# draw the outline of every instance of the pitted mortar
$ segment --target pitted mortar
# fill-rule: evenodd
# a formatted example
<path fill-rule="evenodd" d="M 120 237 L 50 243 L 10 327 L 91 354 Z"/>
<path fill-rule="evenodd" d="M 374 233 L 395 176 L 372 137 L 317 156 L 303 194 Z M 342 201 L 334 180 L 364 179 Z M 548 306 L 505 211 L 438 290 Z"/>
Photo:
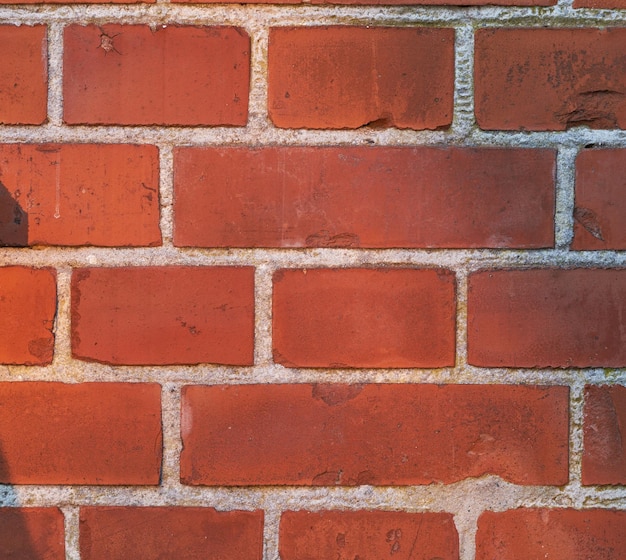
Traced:
<path fill-rule="evenodd" d="M 573 229 L 573 162 L 578 151 L 588 144 L 626 148 L 626 131 L 591 130 L 581 126 L 561 132 L 495 132 L 478 130 L 473 117 L 473 31 L 480 27 L 596 27 L 624 25 L 620 11 L 573 9 L 571 0 L 562 0 L 554 7 L 398 7 L 364 6 L 176 5 L 160 0 L 153 5 L 0 6 L 0 23 L 48 24 L 49 123 L 41 127 L 4 126 L 1 131 L 3 142 L 87 142 L 156 144 L 160 151 L 160 187 L 162 247 L 130 249 L 63 248 L 0 249 L 2 263 L 56 267 L 59 298 L 54 362 L 50 367 L 0 366 L 0 380 L 15 380 L 156 382 L 162 385 L 164 458 L 162 484 L 158 487 L 29 486 L 0 488 L 0 505 L 61 506 L 66 518 L 66 559 L 78 560 L 78 508 L 83 505 L 194 506 L 265 511 L 264 560 L 278 559 L 278 529 L 282 510 L 365 509 L 453 512 L 459 533 L 462 560 L 475 559 L 474 539 L 478 517 L 483 510 L 501 511 L 518 507 L 626 507 L 626 489 L 582 487 L 580 480 L 582 441 L 582 392 L 585 383 L 626 383 L 626 370 L 570 370 L 497 368 L 483 369 L 466 364 L 467 274 L 485 268 L 580 267 L 626 267 L 626 254 L 612 251 L 569 252 Z M 180 425 L 180 390 L 188 384 L 315 383 L 484 383 L 567 385 L 571 391 L 570 483 L 562 488 L 516 486 L 491 475 L 447 485 L 434 484 L 420 487 L 207 488 L 182 486 L 179 481 Z M 528 251 L 480 250 L 239 249 L 235 250 L 182 249 L 172 246 L 173 146 L 213 146 L 217 145 L 420 145 L 530 147 L 557 148 L 556 249 Z M 456 32 L 455 112 L 450 131 L 373 130 L 365 128 L 352 131 L 280 130 L 272 127 L 267 115 L 267 56 L 269 27 L 297 25 L 452 26 Z M 64 126 L 62 118 L 63 27 L 73 23 L 102 25 L 108 22 L 151 25 L 232 25 L 244 28 L 251 37 L 251 82 L 248 126 L 240 128 Z M 457 362 L 454 368 L 427 370 L 361 370 L 289 369 L 272 363 L 271 317 L 272 273 L 280 267 L 327 267 L 384 266 L 449 268 L 457 274 Z M 126 367 L 74 361 L 70 351 L 70 277 L 73 267 L 102 266 L 222 265 L 255 267 L 255 366 L 237 368 L 211 365 Z"/>

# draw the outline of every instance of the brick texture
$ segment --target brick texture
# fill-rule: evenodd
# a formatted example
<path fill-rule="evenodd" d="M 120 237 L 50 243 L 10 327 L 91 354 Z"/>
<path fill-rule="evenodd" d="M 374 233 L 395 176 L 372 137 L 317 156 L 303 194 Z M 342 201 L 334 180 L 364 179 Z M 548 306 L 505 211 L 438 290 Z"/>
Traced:
<path fill-rule="evenodd" d="M 64 70 L 64 121 L 69 124 L 200 125 L 245 125 L 247 121 L 249 74 L 249 38 L 241 29 L 231 28 L 158 26 L 156 32 L 143 25 L 111 25 L 91 26 L 70 25 L 65 31 Z"/>
<path fill-rule="evenodd" d="M 600 250 L 605 249 L 622 250 L 626 249 L 626 222 L 623 218 L 626 214 L 626 149 L 616 149 L 614 150 L 586 150 L 581 152 L 576 161 L 576 199 L 574 213 L 574 236 L 571 248 L 579 250 Z"/>
<path fill-rule="evenodd" d="M 504 366 L 515 367 L 618 367 L 626 365 L 626 270 L 581 269 L 567 270 L 552 269 L 485 271 L 470 275 L 469 283 L 468 312 L 468 359 L 471 364 L 490 367 Z"/>
<path fill-rule="evenodd" d="M 157 558 L 183 558 L 191 560 L 213 558 L 224 560 L 261 560 L 263 547 L 263 512 L 232 511 L 221 512 L 208 508 L 186 507 L 89 507 L 80 509 L 80 547 L 82 560 L 151 560 Z"/>
<path fill-rule="evenodd" d="M 186 485 L 314 485 L 318 486 L 405 485 L 447 483 L 491 473 L 519 484 L 566 484 L 568 476 L 568 389 L 563 387 L 389 385 L 295 385 L 187 386 L 183 388 L 181 478 Z"/>
<path fill-rule="evenodd" d="M 582 484 L 591 485 L 597 484 L 608 485 L 626 484 L 626 454 L 624 450 L 623 431 L 626 424 L 626 388 L 622 385 L 615 386 L 586 386 L 585 393 L 584 424 L 584 449 L 582 461 Z"/>
<path fill-rule="evenodd" d="M 289 367 L 441 367 L 453 365 L 455 360 L 455 295 L 454 274 L 444 270 L 320 269 L 286 270 L 277 271 L 274 278 L 273 321 L 273 352 L 275 361 Z"/>
<path fill-rule="evenodd" d="M 524 560 L 532 558 L 548 558 L 556 560 L 620 560 L 626 553 L 626 535 L 624 528 L 626 521 L 626 512 L 594 509 L 578 511 L 569 509 L 519 509 L 498 513 L 486 512 L 481 515 L 478 525 L 476 560 Z"/>
<path fill-rule="evenodd" d="M 3 466 L 0 483 L 7 484 L 81 484 L 104 485 L 127 484 L 152 485 L 159 483 L 161 455 L 160 387 L 155 384 L 99 383 L 70 384 L 37 382 L 0 382 L 0 440 L 2 448 Z"/>
<path fill-rule="evenodd" d="M 451 125 L 454 82 L 454 31 L 450 29 L 422 28 L 366 28 L 346 27 L 275 28 L 270 31 L 268 83 L 269 93 L 268 107 L 271 120 L 276 126 L 284 128 L 313 128 L 352 129 L 364 126 L 421 129 L 445 128 Z"/>
<path fill-rule="evenodd" d="M 413 513 L 382 511 L 325 511 L 321 512 L 287 511 L 280 518 L 280 556 L 282 560 L 299 560 L 303 558 L 314 560 L 325 560 L 329 558 L 362 558 L 391 556 L 400 560 L 430 560 L 434 558 L 445 560 L 459 560 L 458 536 L 452 515 L 445 513 Z"/>
<path fill-rule="evenodd" d="M 0 87 L 0 124 L 43 124 L 47 117 L 47 45 L 46 41 L 47 27 L 43 25 L 26 26 L 0 25 Z"/>
<path fill-rule="evenodd" d="M 0 144 L 0 245 L 11 246 L 44 245 L 75 245 L 124 246 L 158 245 L 162 242 L 159 227 L 159 194 L 158 152 L 155 147 L 126 145 Z"/>
<path fill-rule="evenodd" d="M 49 560 L 65 560 L 64 525 L 63 513 L 58 508 L 0 508 L 0 557 L 7 559 L 34 560 L 44 559 Z"/>
<path fill-rule="evenodd" d="M 72 278 L 72 350 L 75 357 L 114 364 L 176 364 L 213 363 L 248 365 L 253 363 L 254 321 L 254 284 L 253 269 L 245 267 L 134 267 L 130 268 L 89 268 L 75 271 Z"/>
<path fill-rule="evenodd" d="M 478 125 L 483 129 L 508 130 L 563 130 L 576 126 L 606 129 L 626 127 L 626 98 L 623 93 L 626 77 L 626 68 L 623 63 L 623 54 L 626 49 L 626 28 L 590 29 L 537 29 L 484 29 L 476 31 L 475 64 L 475 106 Z"/>
<path fill-rule="evenodd" d="M 417 247 L 471 248 L 476 247 L 550 247 L 554 240 L 554 153 L 549 150 L 331 147 L 254 149 L 238 148 L 181 148 L 175 151 L 175 244 L 181 246 L 220 247 L 359 247 L 368 248 Z"/>
<path fill-rule="evenodd" d="M 50 269 L 35 269 L 24 267 L 0 267 L 0 363 L 7 364 L 42 365 L 51 363 L 54 350 L 54 336 L 53 329 L 56 311 L 56 273 Z"/>

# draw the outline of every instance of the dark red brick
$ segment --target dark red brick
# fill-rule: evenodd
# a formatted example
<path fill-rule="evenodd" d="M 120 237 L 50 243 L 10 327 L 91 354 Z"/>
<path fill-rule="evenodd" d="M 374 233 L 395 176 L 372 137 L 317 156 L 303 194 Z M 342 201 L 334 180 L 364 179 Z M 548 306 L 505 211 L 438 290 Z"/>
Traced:
<path fill-rule="evenodd" d="M 64 525 L 64 518 L 62 512 L 56 508 L 30 508 L 6 507 L 0 509 L 0 557 L 4 559 L 35 560 L 65 560 Z"/>
<path fill-rule="evenodd" d="M 568 479 L 568 389 L 564 387 L 450 385 L 446 386 L 403 384 L 381 385 L 294 385 L 187 386 L 183 388 L 181 478 L 185 484 L 214 486 L 285 485 L 347 486 L 362 485 L 410 485 L 455 482 L 466 478 L 494 474 L 517 484 L 566 484 Z"/>
<path fill-rule="evenodd" d="M 575 126 L 605 129 L 626 127 L 626 96 L 624 92 L 626 81 L 626 66 L 623 59 L 626 48 L 626 28 L 588 29 L 536 29 L 482 29 L 477 31 L 475 47 L 475 106 L 478 125 L 484 129 L 507 130 L 563 130 Z"/>
<path fill-rule="evenodd" d="M 174 244 L 181 246 L 219 247 L 360 247 L 367 248 L 416 247 L 470 248 L 475 247 L 548 247 L 554 244 L 554 152 L 550 150 L 360 147 L 273 147 L 260 149 L 238 148 L 180 148 L 175 151 L 175 217 Z"/>
<path fill-rule="evenodd" d="M 539 270 L 502 270 L 484 271 L 470 275 L 468 302 L 468 359 L 471 364 L 490 367 L 620 367 L 626 365 L 626 270 L 594 269 L 543 269 Z"/>

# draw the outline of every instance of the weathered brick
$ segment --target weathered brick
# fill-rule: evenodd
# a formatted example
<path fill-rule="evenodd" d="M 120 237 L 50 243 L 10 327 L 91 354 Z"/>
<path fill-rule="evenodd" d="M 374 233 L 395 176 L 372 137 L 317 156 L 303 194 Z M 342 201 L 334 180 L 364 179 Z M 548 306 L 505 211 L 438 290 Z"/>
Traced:
<path fill-rule="evenodd" d="M 11 246 L 46 245 L 64 245 L 135 246 L 160 245 L 158 149 L 152 146 L 81 144 L 0 144 L 0 245 Z"/>
<path fill-rule="evenodd" d="M 574 216 L 574 238 L 572 244 L 572 249 L 583 250 L 608 249 L 619 250 L 626 249 L 626 188 L 626 149 L 605 150 L 583 150 L 576 159 L 576 188 Z"/>
<path fill-rule="evenodd" d="M 468 248 L 473 247 L 548 247 L 554 244 L 554 180 L 555 154 L 552 150 L 362 147 L 271 147 L 267 148 L 179 148 L 175 150 L 175 217 L 174 244 L 181 246 L 221 247 L 361 247 L 365 248 L 420 247 Z"/>
<path fill-rule="evenodd" d="M 582 482 L 586 485 L 614 485 L 626 483 L 626 455 L 622 433 L 626 422 L 626 387 L 619 385 L 614 386 L 586 386 L 585 391 L 584 420 L 583 428 L 584 432 L 584 448 L 582 460 Z"/>
<path fill-rule="evenodd" d="M 64 518 L 62 512 L 57 508 L 32 508 L 6 507 L 0 509 L 0 557 L 4 559 L 35 560 L 65 560 L 64 525 Z M 0 465 L 0 473 L 3 469 Z"/>
<path fill-rule="evenodd" d="M 43 124 L 47 117 L 47 27 L 43 25 L 27 26 L 0 25 L 0 95 L 0 124 Z"/>
<path fill-rule="evenodd" d="M 68 384 L 45 382 L 0 382 L 0 445 L 4 467 L 0 482 L 6 484 L 31 484 L 154 485 L 159 483 L 161 460 L 161 429 L 160 386 L 155 384 L 123 383 L 96 383 Z"/>
<path fill-rule="evenodd" d="M 275 272 L 274 282 L 272 324 L 274 361 L 292 367 L 442 367 L 455 365 L 455 275 L 447 270 L 395 269 L 285 269 Z"/>
<path fill-rule="evenodd" d="M 468 302 L 468 359 L 471 364 L 490 367 L 508 366 L 513 367 L 620 367 L 626 365 L 626 270 L 614 269 L 539 269 L 535 270 L 502 270 L 484 271 L 470 275 Z"/>
<path fill-rule="evenodd" d="M 518 509 L 498 513 L 484 512 L 478 520 L 477 547 L 476 560 L 523 560 L 545 558 L 552 560 L 622 560 L 626 554 L 626 512 L 620 511 L 595 509 L 585 510 L 559 509 Z"/>
<path fill-rule="evenodd" d="M 146 25 L 120 25 L 108 24 L 103 26 L 70 25 L 65 30 L 64 69 L 64 119 L 67 124 L 174 125 L 245 125 L 247 121 L 250 39 L 242 29 L 224 27 L 158 26 L 155 32 Z"/>
<path fill-rule="evenodd" d="M 626 48 L 626 28 L 590 29 L 483 29 L 476 32 L 475 77 L 475 102 L 477 122 L 482 129 L 513 130 L 564 130 L 571 127 L 584 125 L 593 128 L 626 128 L 626 97 L 623 92 L 626 85 L 626 65 L 622 62 Z"/>
<path fill-rule="evenodd" d="M 254 326 L 254 269 L 246 267 L 133 267 L 129 268 L 89 268 L 75 270 L 72 279 L 72 353 L 77 358 L 115 364 L 182 364 L 211 363 L 249 365 L 253 364 Z"/>
<path fill-rule="evenodd" d="M 270 30 L 268 61 L 268 105 L 270 117 L 276 126 L 284 128 L 356 128 L 364 126 L 428 129 L 448 128 L 452 121 L 454 82 L 454 30 L 430 28 L 325 27 L 275 28 Z"/>
<path fill-rule="evenodd" d="M 458 536 L 452 515 L 447 513 L 411 513 L 387 511 L 325 511 L 319 512 L 297 511 L 287 511 L 282 514 L 280 524 L 280 559 L 285 560 L 326 560 L 332 558 L 381 558 L 390 556 L 398 560 L 459 560 Z"/>
<path fill-rule="evenodd" d="M 55 336 L 53 331 L 56 311 L 56 272 L 51 269 L 36 269 L 24 267 L 0 267 L 0 364 L 47 365 L 53 360 Z"/>
<path fill-rule="evenodd" d="M 235 511 L 219 512 L 211 508 L 187 507 L 89 507 L 80 509 L 80 537 L 81 559 L 86 560 L 126 560 L 130 558 L 137 560 L 151 560 L 157 558 L 184 558 L 190 560 L 213 558 L 223 560 L 261 560 L 263 555 L 263 511 Z"/>
<path fill-rule="evenodd" d="M 181 478 L 185 484 L 214 486 L 283 485 L 353 486 L 358 485 L 410 485 L 454 482 L 470 477 L 494 474 L 517 484 L 565 484 L 568 479 L 568 389 L 564 387 L 450 385 L 446 386 L 405 384 L 341 385 L 295 385 L 187 386 L 183 388 Z"/>

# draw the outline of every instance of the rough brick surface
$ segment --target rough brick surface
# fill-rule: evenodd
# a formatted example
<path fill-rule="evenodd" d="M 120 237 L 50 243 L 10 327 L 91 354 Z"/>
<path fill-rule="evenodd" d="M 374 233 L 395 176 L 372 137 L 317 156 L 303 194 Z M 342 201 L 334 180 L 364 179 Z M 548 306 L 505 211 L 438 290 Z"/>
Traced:
<path fill-rule="evenodd" d="M 486 271 L 470 275 L 468 302 L 468 359 L 471 364 L 482 366 L 541 367 L 620 367 L 626 365 L 626 270 L 570 269 L 515 270 Z"/>
<path fill-rule="evenodd" d="M 574 8 L 590 8 L 613 9 L 626 9 L 626 0 L 574 0 L 573 5 Z"/>
<path fill-rule="evenodd" d="M 196 485 L 399 485 L 447 483 L 491 473 L 519 484 L 566 484 L 568 477 L 568 389 L 563 387 L 389 385 L 295 385 L 187 386 L 183 388 L 181 477 L 184 483 Z"/>
<path fill-rule="evenodd" d="M 159 483 L 161 456 L 161 431 L 160 386 L 155 384 L 123 383 L 90 383 L 70 385 L 59 383 L 33 382 L 0 382 L 0 447 L 3 459 L 0 483 L 17 484 L 79 484 L 110 485 L 129 484 L 152 485 Z"/>
<path fill-rule="evenodd" d="M 4 559 L 35 560 L 65 560 L 64 529 L 64 520 L 62 512 L 56 508 L 13 508 L 0 508 L 0 557 Z"/>
<path fill-rule="evenodd" d="M 273 352 L 275 361 L 289 367 L 441 367 L 455 365 L 455 276 L 446 270 L 389 269 L 316 269 L 278 270 L 274 276 L 273 311 Z"/>
<path fill-rule="evenodd" d="M 390 556 L 399 560 L 459 560 L 458 536 L 452 515 L 445 513 L 411 513 L 384 511 L 327 511 L 319 512 L 297 511 L 287 511 L 282 514 L 280 524 L 280 556 L 282 560 L 324 560 L 332 558 L 381 558 Z"/>
<path fill-rule="evenodd" d="M 81 559 L 86 560 L 152 560 L 156 558 L 183 558 L 189 560 L 203 560 L 209 558 L 224 560 L 261 560 L 263 547 L 263 512 L 232 511 L 220 512 L 210 508 L 172 507 L 93 507 L 80 509 L 80 537 Z"/>
<path fill-rule="evenodd" d="M 0 363 L 7 364 L 42 365 L 51 363 L 54 349 L 54 336 L 53 331 L 56 309 L 56 272 L 51 269 L 34 269 L 23 267 L 0 267 Z"/>
<path fill-rule="evenodd" d="M 0 25 L 0 124 L 41 124 L 46 121 L 47 113 L 47 46 L 46 37 L 47 27 L 42 25 L 26 26 Z"/>
<path fill-rule="evenodd" d="M 183 246 L 226 247 L 549 247 L 554 242 L 554 152 L 549 150 L 331 147 L 255 148 L 180 148 L 175 151 L 175 244 Z"/>
<path fill-rule="evenodd" d="M 249 76 L 249 38 L 241 29 L 231 28 L 158 26 L 154 32 L 146 25 L 112 25 L 90 26 L 71 25 L 65 29 L 64 72 L 64 121 L 70 124 L 87 124 L 246 125 L 247 119 Z"/>
<path fill-rule="evenodd" d="M 570 509 L 518 509 L 499 513 L 487 512 L 482 514 L 478 522 L 477 547 L 476 560 L 521 560 L 549 558 L 551 560 L 620 560 L 626 556 L 626 511 L 619 511 L 595 509 L 578 511 Z"/>
<path fill-rule="evenodd" d="M 136 267 L 132 268 L 93 268 L 76 270 L 72 278 L 72 350 L 75 357 L 114 364 L 179 364 L 214 363 L 248 365 L 253 363 L 254 323 L 254 270 L 246 267 Z"/>
<path fill-rule="evenodd" d="M 48 245 L 89 245 L 112 246 L 157 245 L 161 242 L 159 226 L 159 195 L 158 150 L 154 146 L 67 144 L 0 144 L 0 245 L 9 246 Z"/>
<path fill-rule="evenodd" d="M 312 560 L 325 560 L 329 558 L 385 558 L 391 556 L 399 560 L 459 560 L 459 540 L 452 516 L 447 513 L 410 513 L 387 511 L 286 511 L 280 518 L 280 556 L 282 560 L 300 560 L 304 558 Z"/>
<path fill-rule="evenodd" d="M 576 162 L 576 198 L 574 214 L 574 237 L 571 248 L 581 250 L 608 249 L 621 250 L 626 249 L 626 188 L 626 149 L 617 149 L 613 150 L 586 150 L 580 153 Z"/>
<path fill-rule="evenodd" d="M 583 484 L 589 485 L 598 484 L 607 485 L 626 484 L 626 454 L 624 447 L 623 433 L 626 429 L 626 387 L 618 385 L 616 386 L 587 386 L 585 390 L 584 423 L 584 449 L 582 463 L 582 478 Z"/>
<path fill-rule="evenodd" d="M 450 29 L 422 28 L 363 28 L 345 27 L 274 28 L 270 30 L 268 82 L 269 93 L 268 106 L 270 117 L 276 126 L 286 128 L 356 128 L 364 126 L 433 129 L 448 127 L 452 121 L 454 78 L 454 31 Z"/>
<path fill-rule="evenodd" d="M 475 79 L 475 98 L 476 116 L 479 126 L 484 129 L 513 130 L 559 130 L 582 125 L 594 128 L 626 128 L 626 66 L 622 63 L 626 48 L 626 29 L 618 28 L 596 29 L 538 29 L 479 29 L 476 34 Z"/>

